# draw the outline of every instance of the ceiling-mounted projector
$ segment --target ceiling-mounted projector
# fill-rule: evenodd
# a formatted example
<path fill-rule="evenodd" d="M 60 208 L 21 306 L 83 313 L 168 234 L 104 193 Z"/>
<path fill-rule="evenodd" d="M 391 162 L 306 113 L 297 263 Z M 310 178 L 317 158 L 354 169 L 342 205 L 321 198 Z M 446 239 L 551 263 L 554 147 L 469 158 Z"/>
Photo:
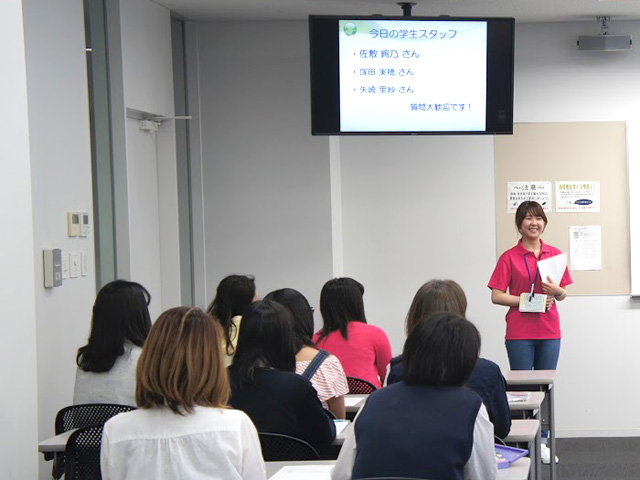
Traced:
<path fill-rule="evenodd" d="M 585 51 L 626 51 L 631 49 L 632 43 L 631 35 L 614 35 L 608 34 L 608 22 L 610 21 L 610 17 L 597 17 L 597 19 L 601 24 L 601 33 L 596 35 L 579 35 L 577 44 L 580 50 Z"/>

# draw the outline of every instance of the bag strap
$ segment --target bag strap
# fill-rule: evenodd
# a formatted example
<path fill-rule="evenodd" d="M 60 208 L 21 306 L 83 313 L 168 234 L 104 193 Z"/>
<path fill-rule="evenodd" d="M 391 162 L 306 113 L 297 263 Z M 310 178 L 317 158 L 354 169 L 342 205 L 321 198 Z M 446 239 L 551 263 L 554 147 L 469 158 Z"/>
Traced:
<path fill-rule="evenodd" d="M 317 370 L 324 361 L 330 354 L 330 353 L 325 350 L 320 350 L 316 356 L 312 360 L 302 374 L 302 376 L 308 380 L 315 374 Z"/>

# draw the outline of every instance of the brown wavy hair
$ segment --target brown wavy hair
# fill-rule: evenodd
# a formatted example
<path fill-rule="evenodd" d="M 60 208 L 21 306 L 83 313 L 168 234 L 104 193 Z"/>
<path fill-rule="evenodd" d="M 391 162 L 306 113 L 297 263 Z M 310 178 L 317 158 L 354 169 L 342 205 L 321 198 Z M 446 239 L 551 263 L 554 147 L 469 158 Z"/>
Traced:
<path fill-rule="evenodd" d="M 406 320 L 406 333 L 408 337 L 419 322 L 424 318 L 434 313 L 441 312 L 450 312 L 465 318 L 467 303 L 465 293 L 458 283 L 452 280 L 431 280 L 421 286 L 415 295 L 411 304 Z"/>
<path fill-rule="evenodd" d="M 141 408 L 168 407 L 176 414 L 191 413 L 194 406 L 226 407 L 230 396 L 230 386 L 221 347 L 222 327 L 209 315 L 197 308 L 177 307 L 168 310 L 161 314 L 152 327 L 142 351 L 137 367 L 136 392 L 136 403 Z"/>

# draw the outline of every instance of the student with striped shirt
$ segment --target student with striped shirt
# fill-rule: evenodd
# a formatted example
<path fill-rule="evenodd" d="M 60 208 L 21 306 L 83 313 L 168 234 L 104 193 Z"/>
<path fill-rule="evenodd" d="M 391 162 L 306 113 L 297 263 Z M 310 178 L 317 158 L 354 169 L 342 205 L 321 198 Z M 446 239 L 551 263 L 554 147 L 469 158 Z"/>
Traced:
<path fill-rule="evenodd" d="M 344 395 L 348 393 L 349 389 L 344 371 L 338 358 L 324 350 L 319 350 L 312 341 L 314 325 L 313 316 L 313 310 L 304 296 L 296 290 L 289 288 L 285 288 L 268 293 L 265 299 L 274 301 L 285 307 L 292 314 L 296 346 L 296 373 L 308 379 L 316 390 L 323 407 L 329 410 L 339 419 L 344 419 L 346 415 Z"/>

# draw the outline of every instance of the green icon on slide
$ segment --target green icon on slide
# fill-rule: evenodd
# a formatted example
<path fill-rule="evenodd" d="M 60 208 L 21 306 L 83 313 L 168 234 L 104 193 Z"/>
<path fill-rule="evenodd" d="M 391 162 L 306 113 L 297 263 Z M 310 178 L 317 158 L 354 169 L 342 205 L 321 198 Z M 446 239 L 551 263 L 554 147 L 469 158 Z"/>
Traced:
<path fill-rule="evenodd" d="M 345 24 L 343 29 L 344 33 L 348 36 L 352 36 L 356 34 L 357 32 L 357 27 L 354 23 L 350 22 L 349 22 Z"/>

